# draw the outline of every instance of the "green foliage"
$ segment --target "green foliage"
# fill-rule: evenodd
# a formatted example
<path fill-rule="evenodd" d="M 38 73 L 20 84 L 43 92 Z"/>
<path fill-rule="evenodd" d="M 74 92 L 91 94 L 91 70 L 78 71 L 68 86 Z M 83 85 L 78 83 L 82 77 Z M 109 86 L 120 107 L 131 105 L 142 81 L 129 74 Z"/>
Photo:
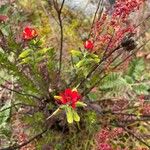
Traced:
<path fill-rule="evenodd" d="M 142 59 L 135 58 L 137 59 L 133 59 L 133 60 L 130 64 L 130 66 L 128 70 L 128 73 L 127 74 L 135 80 L 139 81 L 141 78 L 143 74 L 143 72 L 145 68 L 144 60 Z"/>
<path fill-rule="evenodd" d="M 113 95 L 112 96 L 120 94 L 118 95 L 121 95 L 126 91 L 126 92 L 128 91 L 129 93 L 133 91 L 135 93 L 139 95 L 144 94 L 148 94 L 149 86 L 149 84 L 146 73 L 144 73 L 145 65 L 143 59 L 132 59 L 134 60 L 130 63 L 128 71 L 123 73 L 117 73 L 113 72 L 108 75 L 102 81 L 100 86 L 100 90 L 109 93 L 109 95 Z"/>
<path fill-rule="evenodd" d="M 91 111 L 90 111 L 85 114 L 86 118 L 85 116 L 86 125 L 86 129 L 90 131 L 88 132 L 94 132 L 91 130 L 98 130 L 99 126 L 98 128 L 97 122 L 98 124 L 98 119 L 96 113 Z"/>
<path fill-rule="evenodd" d="M 122 77 L 120 73 L 110 73 L 103 81 L 101 86 L 99 87 L 103 90 L 116 89 L 116 90 L 121 87 L 126 86 L 127 86 L 127 83 L 126 82 Z"/>
<path fill-rule="evenodd" d="M 139 58 L 135 59 L 132 59 L 134 60 L 130 63 L 129 70 L 128 70 L 126 78 L 131 85 L 134 92 L 135 90 L 136 94 L 140 95 L 142 94 L 146 94 L 146 95 L 148 94 L 149 86 L 146 70 L 144 69 L 146 69 L 145 64 L 143 59 L 138 59 Z"/>
<path fill-rule="evenodd" d="M 75 110 L 68 106 L 69 107 L 65 107 L 66 114 L 68 123 L 73 123 L 73 121 L 79 122 L 80 121 L 80 117 L 79 116 Z"/>
<path fill-rule="evenodd" d="M 79 101 L 76 103 L 76 107 L 83 107 L 88 106 L 83 102 Z"/>
<path fill-rule="evenodd" d="M 99 56 L 91 53 L 78 51 L 76 50 L 72 50 L 71 52 L 73 59 L 73 63 L 75 66 L 75 67 L 77 74 L 82 77 L 84 75 L 85 78 L 89 72 L 89 71 L 93 65 L 98 63 L 100 60 Z"/>
<path fill-rule="evenodd" d="M 14 80 L 19 86 L 16 92 L 13 93 L 13 101 L 22 103 L 25 105 L 31 105 L 29 111 L 23 115 L 23 121 L 30 126 L 31 130 L 29 129 L 31 136 L 41 131 L 47 127 L 49 131 L 40 137 L 37 141 L 36 146 L 37 149 L 43 149 L 43 144 L 51 144 L 54 149 L 59 150 L 63 149 L 84 150 L 82 149 L 89 150 L 94 148 L 94 134 L 100 127 L 101 121 L 104 126 L 109 122 L 115 119 L 111 114 L 106 114 L 100 116 L 93 111 L 89 111 L 89 109 L 86 98 L 95 102 L 104 98 L 111 97 L 124 98 L 135 99 L 135 96 L 143 94 L 148 94 L 149 84 L 147 76 L 145 72 L 145 62 L 141 59 L 135 59 L 130 63 L 128 71 L 124 72 L 111 72 L 99 83 L 95 89 L 87 95 L 81 95 L 82 99 L 76 105 L 77 109 L 73 109 L 70 104 L 62 105 L 54 100 L 58 98 L 53 95 L 58 95 L 64 89 L 78 87 L 80 91 L 84 93 L 84 90 L 89 88 L 100 79 L 105 72 L 99 73 L 104 66 L 102 62 L 101 66 L 86 81 L 83 85 L 78 86 L 81 80 L 86 78 L 92 68 L 101 61 L 101 54 L 97 55 L 84 49 L 83 48 L 83 44 L 79 34 L 90 30 L 89 22 L 86 23 L 86 17 L 82 16 L 85 20 L 80 18 L 80 14 L 76 17 L 67 7 L 62 12 L 65 17 L 63 20 L 64 38 L 63 53 L 64 51 L 63 58 L 62 68 L 59 75 L 58 65 L 59 67 L 59 46 L 58 41 L 60 35 L 55 20 L 55 13 L 52 7 L 44 0 L 26 0 L 17 2 L 18 6 L 11 6 L 5 5 L 0 8 L 0 14 L 8 14 L 9 18 L 8 22 L 0 24 L 0 30 L 5 39 L 1 48 L 0 49 L 0 75 L 6 79 L 13 76 Z M 9 119 L 11 110 L 7 107 L 11 107 L 11 102 L 7 101 L 0 111 L 0 136 L 9 136 Z M 38 36 L 34 39 L 26 41 L 22 40 L 22 32 L 24 25 L 21 23 L 25 20 L 37 28 Z M 70 51 L 71 55 L 66 55 L 68 49 L 74 49 Z M 67 84 L 70 80 L 73 80 L 69 87 Z M 113 65 L 117 65 L 119 59 L 117 59 Z M 1 84 L 6 81 L 0 78 Z M 48 13 L 52 12 L 52 16 Z M 80 50 L 76 50 L 81 46 Z M 11 14 L 12 10 L 15 12 Z M 81 23 L 83 20 L 83 26 Z M 66 113 L 66 118 L 64 117 Z"/>
<path fill-rule="evenodd" d="M 9 121 L 11 110 L 11 101 L 9 100 L 7 100 L 4 106 L 0 108 L 0 137 L 4 139 L 7 139 L 8 140 L 11 135 L 11 131 L 9 123 Z"/>
<path fill-rule="evenodd" d="M 150 93 L 148 91 L 150 86 L 148 85 L 150 84 L 144 83 L 139 83 L 141 84 L 137 84 L 133 85 L 133 89 L 136 93 L 136 94 L 140 95 L 145 94 L 143 95 L 147 95 Z"/>
<path fill-rule="evenodd" d="M 117 96 L 119 95 L 122 95 L 123 91 L 125 91 L 131 89 L 131 87 L 129 83 L 123 78 L 122 74 L 118 73 L 111 73 L 106 77 L 105 77 L 100 86 L 100 90 L 110 93 L 108 94 L 112 96 L 114 95 Z"/>
<path fill-rule="evenodd" d="M 91 99 L 89 100 L 96 101 L 98 99 L 98 95 L 97 92 L 90 92 L 88 95 L 88 97 Z"/>
<path fill-rule="evenodd" d="M 4 125 L 8 120 L 10 116 L 11 106 L 11 102 L 9 99 L 2 108 L 1 106 L 0 113 L 0 126 L 3 127 Z"/>
<path fill-rule="evenodd" d="M 82 55 L 83 55 L 81 51 L 77 50 L 71 50 L 71 53 L 73 57 L 82 57 Z"/>

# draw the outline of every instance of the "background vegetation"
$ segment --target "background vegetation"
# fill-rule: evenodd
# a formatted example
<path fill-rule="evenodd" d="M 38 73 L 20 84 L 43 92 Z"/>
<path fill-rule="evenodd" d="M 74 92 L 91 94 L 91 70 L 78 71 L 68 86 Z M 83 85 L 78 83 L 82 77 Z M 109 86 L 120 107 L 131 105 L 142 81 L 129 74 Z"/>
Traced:
<path fill-rule="evenodd" d="M 103 0 L 92 2 L 88 1 L 86 7 L 94 4 L 92 11 L 88 13 L 81 9 L 73 9 L 68 5 L 66 1 L 48 0 L 10 0 L 0 2 L 0 150 L 12 150 L 16 149 L 25 150 L 101 150 L 148 150 L 150 147 L 150 102 L 150 81 L 149 20 L 149 1 L 137 0 L 113 1 L 103 2 Z M 69 103 L 59 101 L 67 88 L 72 92 L 75 91 L 80 95 L 78 100 L 76 95 L 73 97 L 72 93 L 63 97 L 71 97 Z M 27 26 L 36 32 L 35 36 L 31 34 L 28 40 L 23 36 Z M 71 107 L 75 96 L 77 101 L 75 109 Z"/>

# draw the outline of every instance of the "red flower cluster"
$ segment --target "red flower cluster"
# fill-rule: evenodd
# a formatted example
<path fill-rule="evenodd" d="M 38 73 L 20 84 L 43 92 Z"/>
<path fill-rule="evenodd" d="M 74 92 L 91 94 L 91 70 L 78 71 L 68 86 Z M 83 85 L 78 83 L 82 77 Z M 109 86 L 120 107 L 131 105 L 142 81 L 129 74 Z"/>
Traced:
<path fill-rule="evenodd" d="M 115 7 L 115 11 L 113 15 L 114 17 L 118 17 L 117 16 L 122 18 L 123 19 L 128 17 L 130 13 L 138 9 L 139 9 L 140 5 L 146 0 L 117 0 Z"/>
<path fill-rule="evenodd" d="M 112 49 L 118 46 L 118 45 L 122 40 L 128 33 L 135 33 L 135 28 L 133 24 L 128 19 L 130 14 L 134 11 L 138 10 L 145 0 L 117 0 L 112 13 L 111 18 L 107 12 L 104 12 L 102 16 L 94 25 L 92 29 L 91 38 L 92 39 L 94 39 L 94 45 L 95 50 L 101 50 L 105 49 L 106 46 L 107 48 L 108 43 L 110 44 L 108 48 Z M 111 44 L 110 42 L 111 39 Z M 113 35 L 113 39 L 112 37 Z"/>
<path fill-rule="evenodd" d="M 96 138 L 98 150 L 113 150 L 113 149 L 110 144 L 110 140 L 117 137 L 122 134 L 123 134 L 123 129 L 121 128 L 114 128 L 113 130 L 105 129 L 103 129 L 98 133 Z"/>
<path fill-rule="evenodd" d="M 148 150 L 148 148 L 139 148 L 136 150 Z"/>
<path fill-rule="evenodd" d="M 112 132 L 111 130 L 110 138 L 115 138 L 122 134 L 123 134 L 123 129 L 118 127 L 119 128 L 114 128 Z"/>
<path fill-rule="evenodd" d="M 113 150 L 109 144 L 107 143 L 102 143 L 101 145 L 100 143 L 98 150 Z"/>
<path fill-rule="evenodd" d="M 85 40 L 84 47 L 84 48 L 88 50 L 92 50 L 94 48 L 94 44 L 93 41 L 89 40 L 87 40 L 86 42 Z"/>
<path fill-rule="evenodd" d="M 140 112 L 144 115 L 150 115 L 150 104 L 143 104 L 142 108 Z"/>
<path fill-rule="evenodd" d="M 0 22 L 4 22 L 8 20 L 8 16 L 4 15 L 1 15 L 0 13 Z"/>
<path fill-rule="evenodd" d="M 36 37 L 37 35 L 37 33 L 35 29 L 29 27 L 25 27 L 25 29 L 23 31 L 23 39 L 26 40 L 30 40 Z"/>
<path fill-rule="evenodd" d="M 114 111 L 119 111 L 125 109 L 127 109 L 129 105 L 129 101 L 121 99 L 122 100 L 116 100 L 111 107 L 111 110 Z"/>
<path fill-rule="evenodd" d="M 99 144 L 99 142 L 102 143 L 107 142 L 109 138 L 110 134 L 110 131 L 107 129 L 103 129 L 98 133 L 97 138 Z"/>
<path fill-rule="evenodd" d="M 80 93 L 79 95 L 78 91 L 74 90 L 72 90 L 69 88 L 67 89 L 62 93 L 60 93 L 60 99 L 59 99 L 61 103 L 62 104 L 66 105 L 67 104 L 71 106 L 73 107 L 71 108 L 75 108 L 76 107 L 76 103 L 81 99 Z"/>

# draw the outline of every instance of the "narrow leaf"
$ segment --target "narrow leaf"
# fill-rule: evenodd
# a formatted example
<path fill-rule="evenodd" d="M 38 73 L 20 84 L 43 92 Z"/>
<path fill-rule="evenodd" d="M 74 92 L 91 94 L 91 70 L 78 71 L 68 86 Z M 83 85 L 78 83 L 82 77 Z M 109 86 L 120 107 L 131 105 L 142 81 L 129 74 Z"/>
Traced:
<path fill-rule="evenodd" d="M 73 120 L 77 122 L 79 122 L 80 121 L 80 117 L 79 116 L 75 110 L 73 110 Z"/>
<path fill-rule="evenodd" d="M 73 123 L 73 115 L 72 108 L 68 107 L 66 109 L 67 122 L 69 123 Z"/>

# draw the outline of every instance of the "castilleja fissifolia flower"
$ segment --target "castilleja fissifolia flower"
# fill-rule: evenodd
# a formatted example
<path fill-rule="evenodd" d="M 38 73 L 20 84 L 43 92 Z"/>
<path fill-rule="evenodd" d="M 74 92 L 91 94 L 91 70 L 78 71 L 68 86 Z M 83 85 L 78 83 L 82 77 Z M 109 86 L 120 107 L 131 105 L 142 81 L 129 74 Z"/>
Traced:
<path fill-rule="evenodd" d="M 59 94 L 61 95 L 57 96 L 60 98 L 55 98 L 60 101 L 57 101 L 64 105 L 68 105 L 67 104 L 71 106 L 73 107 L 71 108 L 76 108 L 76 104 L 81 98 L 80 93 L 79 95 L 78 91 L 73 89 L 73 90 L 69 88 L 67 89 L 63 92 Z"/>
<path fill-rule="evenodd" d="M 30 27 L 25 27 L 23 31 L 23 39 L 26 40 L 30 40 L 34 38 L 38 35 L 35 29 Z"/>

